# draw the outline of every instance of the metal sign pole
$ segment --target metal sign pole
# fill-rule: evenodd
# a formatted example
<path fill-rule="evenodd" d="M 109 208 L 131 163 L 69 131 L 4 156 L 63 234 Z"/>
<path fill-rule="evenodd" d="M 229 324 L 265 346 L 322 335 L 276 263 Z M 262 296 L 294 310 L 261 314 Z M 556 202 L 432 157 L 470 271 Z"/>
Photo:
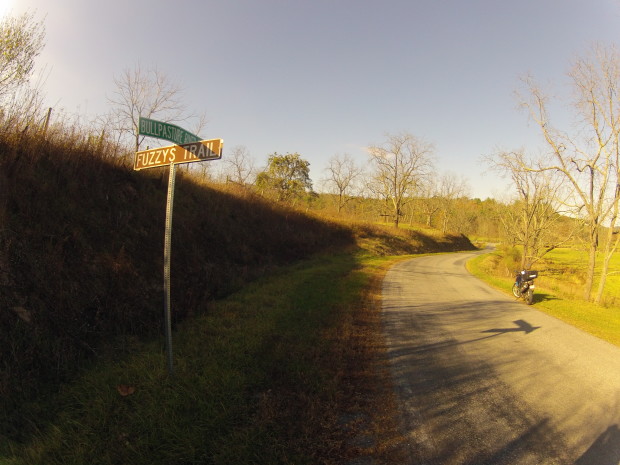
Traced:
<path fill-rule="evenodd" d="M 173 364 L 172 341 L 171 309 L 170 302 L 170 279 L 171 247 L 171 239 L 172 219 L 175 181 L 175 163 L 170 164 L 166 214 L 164 254 L 164 281 L 165 303 L 164 307 L 165 315 L 165 325 L 166 345 L 168 368 L 168 374 L 171 376 L 174 372 Z"/>
<path fill-rule="evenodd" d="M 136 151 L 134 163 L 134 170 L 138 170 L 170 165 L 166 213 L 164 256 L 164 303 L 165 331 L 168 373 L 170 377 L 174 374 L 172 344 L 171 301 L 170 293 L 171 243 L 172 217 L 174 195 L 175 173 L 176 164 L 221 159 L 223 148 L 223 139 L 202 140 L 199 136 L 195 135 L 176 125 L 141 117 L 136 131 Z M 138 151 L 139 135 L 168 140 L 176 145 L 161 147 L 152 150 Z"/>

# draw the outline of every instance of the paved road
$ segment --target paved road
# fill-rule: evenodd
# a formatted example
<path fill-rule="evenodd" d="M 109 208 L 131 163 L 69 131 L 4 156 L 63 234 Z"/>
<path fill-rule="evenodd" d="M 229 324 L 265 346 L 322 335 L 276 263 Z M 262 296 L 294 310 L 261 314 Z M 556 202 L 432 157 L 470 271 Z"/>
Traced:
<path fill-rule="evenodd" d="M 463 264 L 476 253 L 461 253 L 417 258 L 396 264 L 386 275 L 383 286 L 384 329 L 401 412 L 409 464 L 449 465 L 454 464 L 533 464 L 619 465 L 620 461 L 620 349 L 565 324 L 489 287 L 469 274 Z"/>

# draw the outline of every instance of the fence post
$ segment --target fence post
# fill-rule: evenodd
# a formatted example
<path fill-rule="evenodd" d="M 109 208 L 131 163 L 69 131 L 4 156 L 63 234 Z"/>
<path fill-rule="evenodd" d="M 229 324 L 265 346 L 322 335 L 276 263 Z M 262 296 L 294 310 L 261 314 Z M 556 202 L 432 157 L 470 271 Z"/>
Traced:
<path fill-rule="evenodd" d="M 47 112 L 47 114 L 45 118 L 43 130 L 43 134 L 45 135 L 47 131 L 49 124 L 51 116 L 52 111 L 52 107 L 50 107 Z"/>

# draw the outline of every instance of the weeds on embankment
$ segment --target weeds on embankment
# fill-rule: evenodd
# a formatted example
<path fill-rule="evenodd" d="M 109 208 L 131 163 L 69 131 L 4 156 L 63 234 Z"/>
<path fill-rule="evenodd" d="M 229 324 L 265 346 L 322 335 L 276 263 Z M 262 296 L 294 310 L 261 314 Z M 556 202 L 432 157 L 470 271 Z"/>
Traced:
<path fill-rule="evenodd" d="M 8 134 L 0 140 L 0 328 L 0 396 L 2 400 L 0 434 L 18 438 L 31 427 L 19 412 L 24 399 L 38 398 L 73 376 L 75 372 L 109 353 L 126 353 L 133 337 L 159 334 L 162 323 L 162 264 L 167 175 L 166 168 L 136 173 L 122 162 L 100 150 L 100 144 L 89 139 L 52 139 L 26 134 Z M 176 323 L 205 307 L 210 300 L 229 294 L 269 270 L 325 250 L 354 243 L 351 231 L 334 223 L 319 220 L 267 202 L 252 192 L 236 186 L 209 186 L 181 173 L 177 179 L 172 240 L 172 304 Z"/>
<path fill-rule="evenodd" d="M 172 259 L 175 377 L 166 377 L 161 334 L 163 229 L 167 176 L 165 168 L 137 173 L 104 149 L 104 141 L 86 137 L 44 138 L 15 133 L 0 140 L 0 395 L 0 460 L 9 463 L 338 463 L 363 449 L 379 449 L 389 442 L 390 430 L 381 425 L 386 441 L 362 446 L 348 441 L 352 423 L 367 422 L 364 428 L 375 429 L 372 418 L 389 406 L 389 394 L 377 373 L 382 365 L 374 358 L 380 351 L 378 316 L 369 296 L 376 265 L 369 265 L 374 256 L 472 247 L 464 237 L 435 237 L 401 230 L 393 234 L 375 226 L 348 226 L 320 219 L 266 201 L 244 187 L 207 185 L 188 176 L 179 175 L 174 209 Z M 359 256 L 356 243 L 369 252 Z"/>

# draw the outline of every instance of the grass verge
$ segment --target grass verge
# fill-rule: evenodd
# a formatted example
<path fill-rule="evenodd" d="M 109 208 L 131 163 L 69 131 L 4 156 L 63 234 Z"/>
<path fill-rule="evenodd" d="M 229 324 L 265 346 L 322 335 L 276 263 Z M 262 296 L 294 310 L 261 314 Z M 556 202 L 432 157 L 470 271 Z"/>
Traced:
<path fill-rule="evenodd" d="M 548 289 L 537 284 L 536 291 L 534 295 L 534 305 L 536 309 L 555 317 L 599 338 L 620 347 L 620 313 L 617 308 L 599 306 L 582 300 L 561 298 Z M 512 279 L 495 276 L 491 271 L 494 267 L 493 262 L 496 258 L 493 253 L 479 256 L 467 262 L 467 267 L 472 274 L 488 283 L 494 287 L 510 294 L 513 283 Z"/>
<path fill-rule="evenodd" d="M 359 456 L 387 457 L 396 453 L 391 447 L 399 433 L 393 423 L 394 406 L 381 353 L 380 314 L 376 305 L 383 273 L 394 259 L 341 254 L 319 257 L 284 269 L 276 275 L 264 278 L 179 325 L 174 332 L 175 376 L 167 377 L 161 341 L 137 345 L 131 357 L 96 366 L 59 392 L 54 403 L 53 419 L 22 444 L 5 442 L 0 448 L 0 464 L 110 464 L 117 463 L 148 464 L 294 464 L 341 463 Z"/>

